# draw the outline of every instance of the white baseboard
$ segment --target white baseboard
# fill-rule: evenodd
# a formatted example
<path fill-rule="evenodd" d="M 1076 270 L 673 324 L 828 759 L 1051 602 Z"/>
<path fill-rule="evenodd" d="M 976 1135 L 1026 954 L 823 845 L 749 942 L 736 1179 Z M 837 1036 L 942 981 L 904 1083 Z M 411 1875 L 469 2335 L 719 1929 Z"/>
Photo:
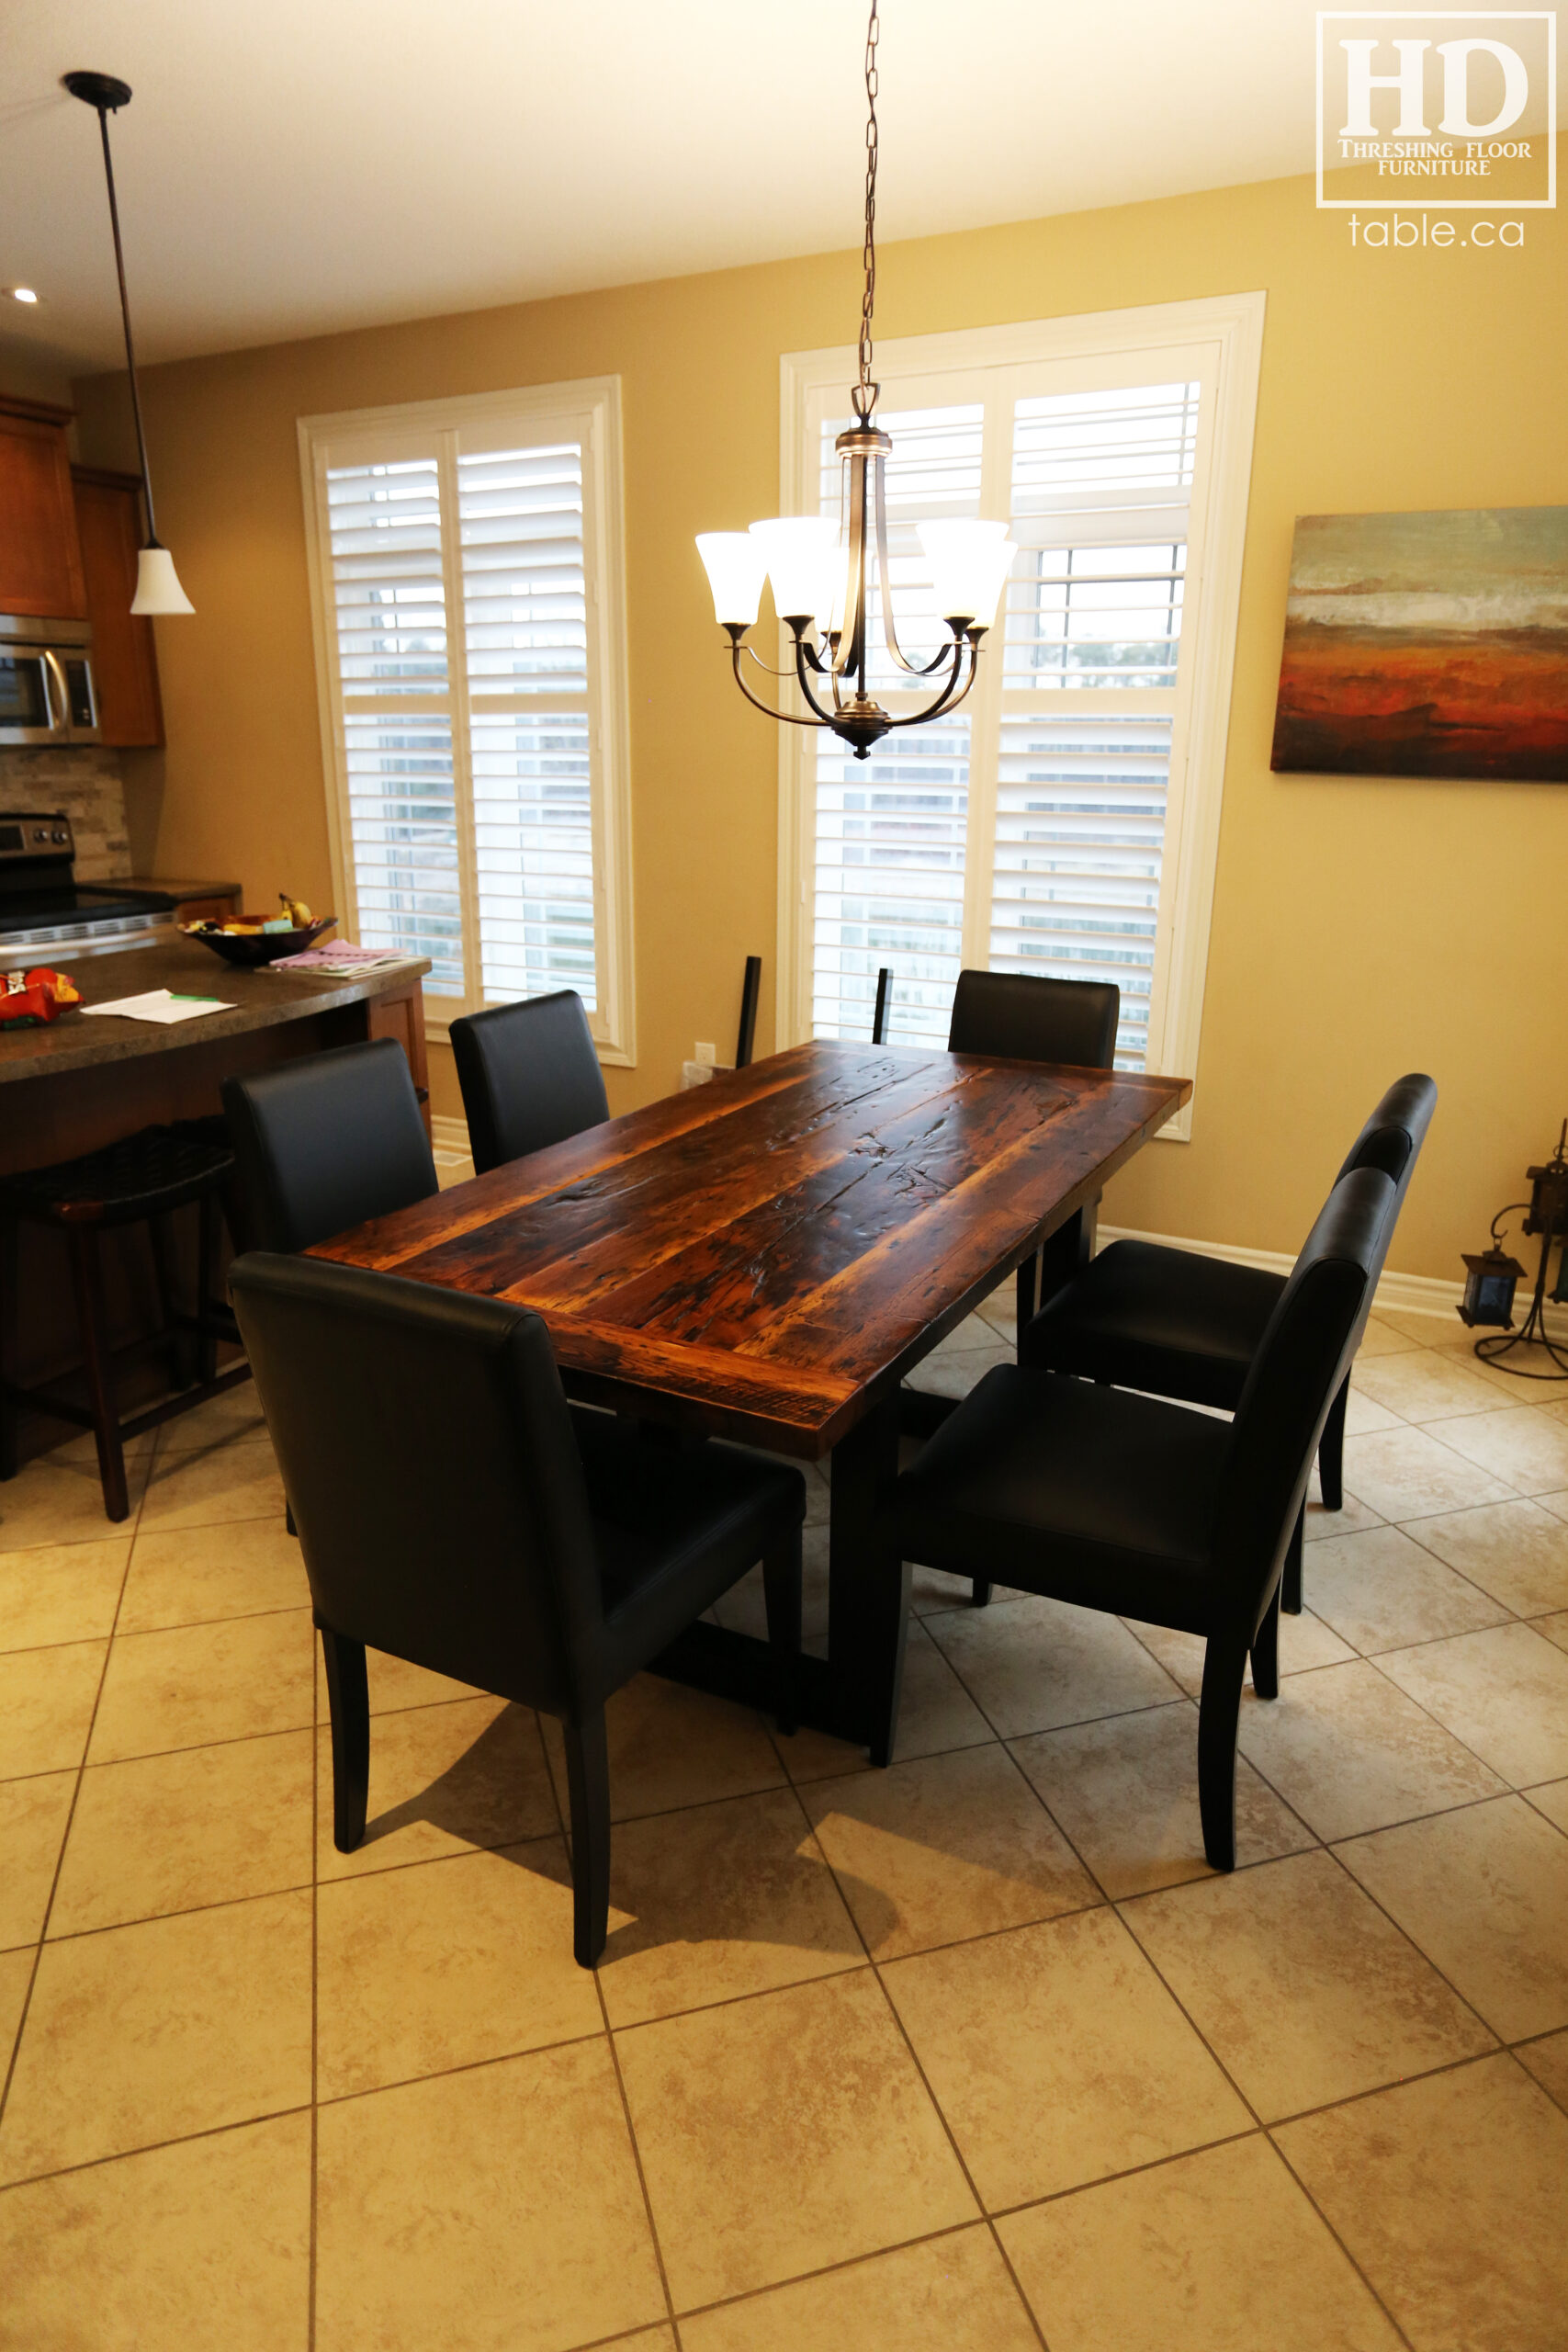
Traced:
<path fill-rule="evenodd" d="M 1375 1306 L 1404 1314 L 1418 1314 L 1442 1319 L 1458 1339 L 1465 1329 L 1456 1312 L 1463 1293 L 1462 1282 L 1385 1271 L 1380 1281 Z M 1098 1247 L 1122 1238 L 1147 1241 L 1281 1274 L 1289 1274 L 1294 1261 L 1287 1254 L 1100 1225 Z M 1544 1308 L 1547 1332 L 1553 1340 L 1568 1340 L 1568 1307 L 1548 1302 Z M 1531 1286 L 1520 1283 L 1521 1299 L 1516 1302 L 1517 1319 L 1521 1321 Z"/>

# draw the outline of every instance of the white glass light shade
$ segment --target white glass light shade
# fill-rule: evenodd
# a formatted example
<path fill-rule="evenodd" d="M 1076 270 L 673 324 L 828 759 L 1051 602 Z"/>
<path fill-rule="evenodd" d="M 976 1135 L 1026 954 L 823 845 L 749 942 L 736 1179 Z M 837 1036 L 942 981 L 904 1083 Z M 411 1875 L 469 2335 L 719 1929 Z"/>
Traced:
<path fill-rule="evenodd" d="M 1006 523 L 974 520 L 925 523 L 916 526 L 921 546 L 933 570 L 936 608 L 943 617 L 963 617 L 979 628 L 990 628 L 1017 548 L 1008 538 Z"/>
<path fill-rule="evenodd" d="M 757 541 L 747 531 L 698 534 L 695 542 L 707 573 L 714 599 L 716 619 L 722 625 L 750 628 L 756 619 L 766 567 L 765 557 Z"/>
<path fill-rule="evenodd" d="M 825 624 L 832 615 L 839 568 L 839 523 L 830 517 L 779 517 L 750 525 L 750 535 L 763 549 L 776 612 L 781 619 L 808 617 Z"/>
<path fill-rule="evenodd" d="M 145 547 L 139 553 L 137 589 L 130 608 L 132 615 L 189 615 L 195 612 L 180 583 L 169 551 L 162 547 Z"/>

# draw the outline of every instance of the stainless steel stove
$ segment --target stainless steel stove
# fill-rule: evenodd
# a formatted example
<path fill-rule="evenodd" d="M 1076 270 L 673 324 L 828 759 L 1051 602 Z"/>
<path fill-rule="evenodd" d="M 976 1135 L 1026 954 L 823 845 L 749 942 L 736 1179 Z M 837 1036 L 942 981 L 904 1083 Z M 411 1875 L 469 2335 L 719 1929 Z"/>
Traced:
<path fill-rule="evenodd" d="M 0 968 L 162 944 L 175 936 L 175 900 L 164 893 L 132 889 L 122 884 L 78 882 L 73 874 L 74 845 L 70 819 L 62 812 L 0 812 Z"/>

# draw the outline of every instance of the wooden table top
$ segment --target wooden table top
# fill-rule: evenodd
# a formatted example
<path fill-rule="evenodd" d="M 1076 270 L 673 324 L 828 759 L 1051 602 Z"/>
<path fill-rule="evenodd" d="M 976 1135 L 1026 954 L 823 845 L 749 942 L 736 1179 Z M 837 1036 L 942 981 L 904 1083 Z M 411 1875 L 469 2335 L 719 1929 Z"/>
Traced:
<path fill-rule="evenodd" d="M 527 1304 L 542 1315 L 572 1391 L 814 1459 L 824 1453 L 1048 1235 L 1075 1213 L 1190 1097 L 1190 1081 L 818 1040 L 652 1104 L 321 1245 L 314 1255 Z"/>

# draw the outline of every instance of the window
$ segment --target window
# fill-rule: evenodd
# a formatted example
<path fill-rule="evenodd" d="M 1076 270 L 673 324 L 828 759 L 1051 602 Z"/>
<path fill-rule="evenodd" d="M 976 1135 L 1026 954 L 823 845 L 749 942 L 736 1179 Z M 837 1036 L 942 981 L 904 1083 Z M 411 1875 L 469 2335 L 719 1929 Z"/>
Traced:
<path fill-rule="evenodd" d="M 483 1006 L 570 986 L 584 998 L 603 1061 L 632 1061 L 630 900 L 618 384 L 609 379 L 300 421 L 299 435 L 311 546 L 319 684 L 333 818 L 334 881 L 347 934 L 431 960 L 423 989 L 434 1027 Z"/>
<path fill-rule="evenodd" d="M 1009 515 L 1020 552 L 970 698 L 946 719 L 889 735 L 861 763 L 829 732 L 782 729 L 781 996 L 793 1035 L 869 1036 L 878 967 L 895 971 L 890 1035 L 895 1042 L 944 1044 L 955 978 L 963 966 L 1115 980 L 1122 992 L 1117 1066 L 1191 1074 L 1197 1059 L 1263 300 L 1243 297 L 881 345 L 879 420 L 894 437 L 887 474 L 890 562 L 901 643 L 908 659 L 927 658 L 945 639 L 913 526 L 937 516 Z M 852 353 L 825 351 L 784 359 L 784 511 L 839 512 L 835 435 L 844 425 Z M 917 707 L 882 648 L 873 594 L 874 690 L 895 714 Z"/>

